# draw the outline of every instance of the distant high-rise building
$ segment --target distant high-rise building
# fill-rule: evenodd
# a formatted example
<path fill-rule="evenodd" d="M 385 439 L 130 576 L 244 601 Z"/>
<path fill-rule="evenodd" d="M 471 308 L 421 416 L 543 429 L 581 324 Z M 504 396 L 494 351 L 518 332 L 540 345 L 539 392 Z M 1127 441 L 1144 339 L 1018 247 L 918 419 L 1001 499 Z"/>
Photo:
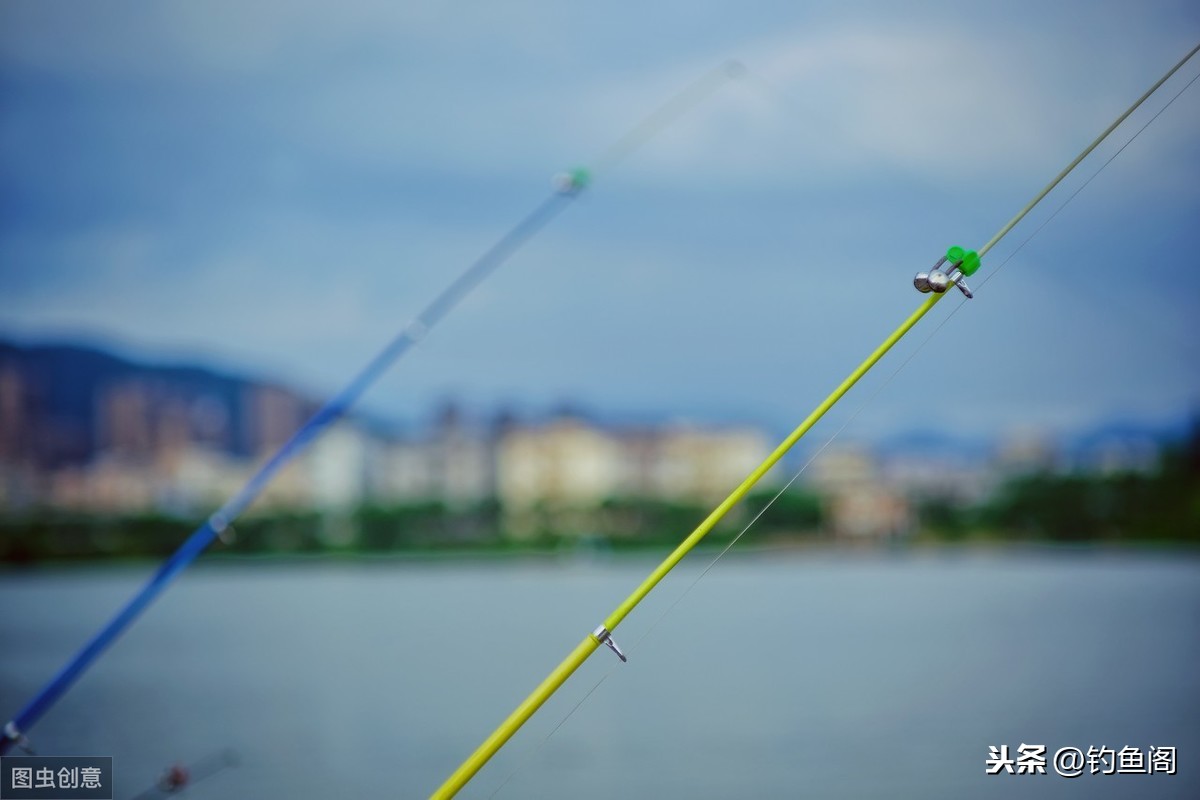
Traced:
<path fill-rule="evenodd" d="M 116 383 L 104 389 L 96 399 L 98 446 L 99 451 L 131 457 L 135 456 L 148 457 L 154 450 L 154 428 L 152 410 L 151 388 L 145 380 L 132 379 Z"/>
<path fill-rule="evenodd" d="M 834 535 L 850 539 L 886 539 L 908 534 L 914 529 L 911 505 L 904 492 L 884 481 L 880 463 L 870 451 L 861 446 L 843 445 L 825 450 L 814 460 L 807 481 L 822 495 L 828 527 Z"/>
<path fill-rule="evenodd" d="M 311 406 L 294 393 L 280 387 L 256 385 L 247 389 L 248 396 L 246 400 L 248 410 L 245 433 L 252 454 L 262 457 L 275 451 L 297 431 L 307 418 Z"/>
<path fill-rule="evenodd" d="M 518 512 L 540 503 L 570 506 L 591 506 L 619 493 L 624 486 L 621 444 L 618 438 L 578 417 L 560 417 L 542 425 L 512 427 L 497 441 L 497 496 L 506 507 Z"/>
<path fill-rule="evenodd" d="M 11 365 L 0 365 L 0 463 L 15 464 L 26 462 L 32 458 L 30 437 L 32 430 L 33 422 L 27 385 L 18 369 Z"/>

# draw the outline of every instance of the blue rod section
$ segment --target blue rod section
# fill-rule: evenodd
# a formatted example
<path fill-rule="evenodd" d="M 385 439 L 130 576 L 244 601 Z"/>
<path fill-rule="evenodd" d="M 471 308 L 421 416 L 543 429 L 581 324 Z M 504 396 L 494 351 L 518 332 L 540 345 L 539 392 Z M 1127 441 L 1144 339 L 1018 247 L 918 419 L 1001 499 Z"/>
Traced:
<path fill-rule="evenodd" d="M 330 425 L 343 416 L 365 391 L 390 366 L 414 346 L 450 311 L 481 282 L 562 211 L 580 191 L 579 185 L 570 185 L 552 194 L 494 244 L 446 288 L 337 394 L 320 408 L 266 461 L 240 490 L 212 515 L 166 560 L 143 586 L 19 712 L 8 724 L 0 738 L 0 755 L 22 738 L 28 730 L 88 668 L 137 618 L 177 575 L 201 554 L 255 499 L 283 467 L 298 455 Z"/>

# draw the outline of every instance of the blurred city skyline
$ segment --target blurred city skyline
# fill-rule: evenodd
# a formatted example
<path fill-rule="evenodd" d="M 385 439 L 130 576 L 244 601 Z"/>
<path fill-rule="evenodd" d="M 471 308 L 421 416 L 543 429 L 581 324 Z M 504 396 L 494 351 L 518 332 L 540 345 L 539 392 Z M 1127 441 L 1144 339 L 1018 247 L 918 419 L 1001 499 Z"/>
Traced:
<path fill-rule="evenodd" d="M 543 409 L 483 408 L 447 397 L 413 421 L 379 420 L 354 413 L 332 427 L 266 489 L 257 510 L 275 513 L 310 510 L 342 516 L 358 508 L 437 503 L 460 511 L 498 503 L 511 522 L 550 509 L 586 510 L 638 499 L 710 507 L 768 456 L 780 436 L 749 419 L 735 423 L 645 416 L 635 421 L 569 402 Z M 321 401 L 272 381 L 222 373 L 202 364 L 153 365 L 82 345 L 19 346 L 0 340 L 0 512 L 16 518 L 49 510 L 102 514 L 158 513 L 195 518 L 220 505 L 316 411 Z M 913 432 L 871 442 L 845 437 L 826 450 L 814 442 L 800 449 L 763 480 L 763 491 L 776 491 L 811 457 L 815 459 L 797 486 L 826 498 L 853 497 L 852 511 L 876 521 L 834 524 L 835 530 L 856 527 L 873 535 L 911 528 L 911 507 L 930 498 L 962 505 L 986 499 L 1013 477 L 1044 471 L 1105 476 L 1154 471 L 1164 450 L 1195 434 L 1180 427 L 1160 430 L 1114 423 L 1070 439 L 1047 437 L 1028 431 L 978 441 L 948 432 Z"/>
<path fill-rule="evenodd" d="M 978 245 L 1185 51 L 1200 34 L 1200 14 L 1191 3 L 1041 3 L 740 5 L 698 16 L 682 5 L 636 11 L 528 5 L 468 13 L 431 4 L 351 4 L 332 11 L 317 4 L 88 6 L 7 2 L 0 11 L 0 295 L 0 334 L 23 341 L 87 337 L 151 359 L 198 361 L 280 379 L 314 396 L 329 396 L 449 280 L 545 194 L 552 174 L 602 150 L 658 105 L 712 67 L 735 58 L 747 72 L 631 156 L 491 279 L 364 400 L 368 411 L 411 420 L 445 396 L 542 408 L 566 397 L 609 412 L 755 421 L 767 430 L 789 429 L 920 300 L 909 281 L 951 244 Z M 849 437 L 947 426 L 970 437 L 1018 431 L 1078 432 L 1117 418 L 1165 425 L 1199 407 L 1200 275 L 1174 265 L 1199 246 L 1200 92 L 1189 91 L 1164 113 L 966 306 L 845 431 Z M 1067 197 L 1197 73 L 1190 64 L 984 262 L 985 280 Z M 832 432 L 951 312 L 947 302 L 837 411 L 823 432 Z"/>

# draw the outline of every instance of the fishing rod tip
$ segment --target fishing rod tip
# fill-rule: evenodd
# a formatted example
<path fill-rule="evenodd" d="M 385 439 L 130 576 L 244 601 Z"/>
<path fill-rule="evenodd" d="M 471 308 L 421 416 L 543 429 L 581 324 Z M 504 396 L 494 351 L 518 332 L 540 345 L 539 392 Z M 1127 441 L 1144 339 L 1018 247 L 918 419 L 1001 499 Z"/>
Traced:
<path fill-rule="evenodd" d="M 562 172 L 554 176 L 553 183 L 557 192 L 564 195 L 572 195 L 577 194 L 587 187 L 591 182 L 592 178 L 591 172 L 585 168 L 575 168 L 568 171 Z"/>

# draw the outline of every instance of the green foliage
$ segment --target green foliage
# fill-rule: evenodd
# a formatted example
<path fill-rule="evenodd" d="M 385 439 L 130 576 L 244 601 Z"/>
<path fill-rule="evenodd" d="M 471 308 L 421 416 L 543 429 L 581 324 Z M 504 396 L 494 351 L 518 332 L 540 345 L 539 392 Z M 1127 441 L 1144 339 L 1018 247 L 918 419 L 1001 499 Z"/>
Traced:
<path fill-rule="evenodd" d="M 651 545 L 676 544 L 702 521 L 709 510 L 699 503 L 676 502 L 634 497 L 620 497 L 606 500 L 595 515 L 595 533 L 619 547 Z"/>
<path fill-rule="evenodd" d="M 103 517 L 49 510 L 38 510 L 19 516 L 0 516 L 0 562 L 25 563 L 53 559 L 73 559 L 95 557 L 163 558 L 170 554 L 194 527 L 190 523 L 159 514 Z"/>
<path fill-rule="evenodd" d="M 1164 448 L 1156 468 L 1152 472 L 1082 473 L 1061 474 L 1045 472 L 1013 477 L 986 502 L 974 507 L 962 507 L 941 501 L 928 501 L 919 508 L 923 529 L 936 538 L 955 540 L 985 532 L 1008 539 L 1071 542 L 1098 541 L 1200 543 L 1200 427 L 1196 428 L 1185 442 Z"/>
<path fill-rule="evenodd" d="M 761 514 L 754 525 L 766 532 L 810 536 L 818 534 L 824 522 L 823 504 L 820 496 L 810 491 L 792 487 L 786 490 L 775 499 L 775 491 L 755 492 L 748 496 L 746 504 L 751 517 Z"/>
<path fill-rule="evenodd" d="M 476 504 L 452 509 L 441 501 L 430 501 L 412 504 L 364 505 L 354 512 L 351 519 L 355 532 L 354 549 L 369 552 L 388 552 L 409 549 L 433 549 L 494 544 L 500 539 L 500 506 L 495 500 L 486 500 Z"/>
<path fill-rule="evenodd" d="M 246 554 L 281 553 L 313 553 L 323 549 L 322 516 L 312 511 L 293 511 L 275 513 L 268 515 L 250 515 L 237 520 L 233 526 L 233 534 L 222 548 L 226 552 Z"/>
<path fill-rule="evenodd" d="M 929 534 L 947 541 L 961 541 L 968 538 L 980 529 L 980 512 L 974 508 L 965 508 L 943 499 L 927 499 L 918 504 L 918 516 L 925 531 Z"/>

